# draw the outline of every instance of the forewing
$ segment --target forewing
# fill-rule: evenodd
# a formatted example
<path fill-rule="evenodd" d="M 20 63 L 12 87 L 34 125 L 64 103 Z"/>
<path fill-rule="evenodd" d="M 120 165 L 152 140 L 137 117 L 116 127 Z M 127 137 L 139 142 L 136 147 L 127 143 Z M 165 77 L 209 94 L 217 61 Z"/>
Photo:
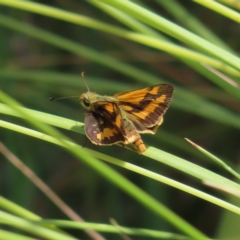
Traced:
<path fill-rule="evenodd" d="M 166 84 L 159 84 L 153 86 L 132 91 L 120 93 L 115 95 L 114 97 L 117 98 L 119 106 L 124 110 L 127 115 L 133 122 L 136 128 L 140 132 L 149 132 L 154 133 L 159 125 L 162 123 L 164 114 L 168 108 L 169 105 L 172 98 L 173 92 L 173 86 Z"/>
<path fill-rule="evenodd" d="M 119 142 L 125 142 L 126 138 L 125 137 L 125 133 L 123 127 L 123 123 L 119 108 L 115 103 L 109 102 L 100 102 L 100 101 L 94 104 L 94 111 L 90 111 L 86 113 L 85 120 L 85 130 L 88 137 L 94 144 L 101 145 L 110 145 Z"/>

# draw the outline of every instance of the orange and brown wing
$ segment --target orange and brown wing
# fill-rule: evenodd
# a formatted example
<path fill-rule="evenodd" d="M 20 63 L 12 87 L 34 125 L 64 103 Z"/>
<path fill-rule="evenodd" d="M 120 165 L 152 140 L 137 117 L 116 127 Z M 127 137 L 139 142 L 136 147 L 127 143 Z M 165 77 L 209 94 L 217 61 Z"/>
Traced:
<path fill-rule="evenodd" d="M 94 111 L 90 111 L 86 113 L 85 120 L 85 131 L 88 137 L 94 144 L 101 145 L 110 145 L 119 142 L 126 142 L 125 130 L 124 132 L 122 117 L 119 108 L 116 103 L 110 102 L 104 102 L 100 101 L 96 103 L 95 102 Z"/>
<path fill-rule="evenodd" d="M 155 133 L 158 126 L 162 123 L 164 114 L 168 108 L 173 94 L 173 86 L 166 84 L 159 84 L 153 86 L 132 91 L 120 93 L 115 95 L 118 101 L 119 106 L 124 110 L 127 115 L 133 122 L 138 132 L 147 133 Z"/>

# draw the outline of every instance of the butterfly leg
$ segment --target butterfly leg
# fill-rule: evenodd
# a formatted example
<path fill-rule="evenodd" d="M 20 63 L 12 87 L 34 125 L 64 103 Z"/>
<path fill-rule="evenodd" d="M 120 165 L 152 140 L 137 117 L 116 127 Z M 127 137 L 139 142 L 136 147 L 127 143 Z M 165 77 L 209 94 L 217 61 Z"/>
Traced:
<path fill-rule="evenodd" d="M 82 146 L 82 148 L 85 148 L 86 147 L 88 142 L 87 140 L 87 138 Z"/>

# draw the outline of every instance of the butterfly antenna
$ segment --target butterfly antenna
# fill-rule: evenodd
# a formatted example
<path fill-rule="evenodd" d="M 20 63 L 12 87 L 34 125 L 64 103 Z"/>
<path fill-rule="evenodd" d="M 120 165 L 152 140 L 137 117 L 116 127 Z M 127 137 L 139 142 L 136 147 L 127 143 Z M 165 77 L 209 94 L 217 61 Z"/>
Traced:
<path fill-rule="evenodd" d="M 69 98 L 79 98 L 79 96 L 66 96 L 68 97 L 64 97 L 52 98 L 54 97 L 49 98 L 49 101 L 61 100 Z M 82 72 L 81 75 L 84 81 L 86 87 L 88 91 L 89 93 L 90 91 L 90 90 L 85 79 L 84 72 Z"/>
<path fill-rule="evenodd" d="M 82 72 L 81 75 L 84 81 L 86 87 L 88 91 L 89 92 L 90 92 L 89 88 L 85 79 L 84 72 Z"/>
<path fill-rule="evenodd" d="M 64 97 L 52 98 L 54 97 L 49 98 L 49 101 L 61 100 L 69 98 L 79 98 L 79 96 L 66 96 L 68 97 Z"/>

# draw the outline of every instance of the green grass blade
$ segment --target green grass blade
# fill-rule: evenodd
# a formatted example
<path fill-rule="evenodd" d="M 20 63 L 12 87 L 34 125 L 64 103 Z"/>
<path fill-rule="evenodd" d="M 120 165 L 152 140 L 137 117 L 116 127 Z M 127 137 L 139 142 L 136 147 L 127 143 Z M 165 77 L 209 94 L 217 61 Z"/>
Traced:
<path fill-rule="evenodd" d="M 33 213 L 23 208 L 16 204 L 1 196 L 0 197 L 0 203 L 1 209 L 4 209 L 8 211 L 9 212 L 11 212 L 18 216 L 23 217 L 30 220 L 38 220 L 42 218 Z"/>
<path fill-rule="evenodd" d="M 194 0 L 194 2 L 198 2 L 197 3 L 206 7 L 212 10 L 237 22 L 238 23 L 240 23 L 240 14 L 236 11 L 229 8 L 223 5 L 222 4 L 215 1 L 209 0 L 211 1 Z"/>
<path fill-rule="evenodd" d="M 56 225 L 60 227 L 63 227 L 75 229 L 93 229 L 100 232 L 111 233 L 119 233 L 123 232 L 127 235 L 138 236 L 161 239 L 167 239 L 186 240 L 190 240 L 190 238 L 182 235 L 170 233 L 171 232 L 165 232 L 146 229 L 135 228 L 131 228 L 119 226 L 115 226 L 107 224 L 103 224 L 91 223 L 90 222 L 86 223 L 80 223 L 68 221 L 60 220 L 42 220 L 40 221 L 33 221 L 36 223 L 43 225 L 48 225 L 52 224 Z"/>
<path fill-rule="evenodd" d="M 5 224 L 12 227 L 23 230 L 29 233 L 42 237 L 46 239 L 53 240 L 57 240 L 61 239 L 68 240 L 76 240 L 76 238 L 63 234 L 57 232 L 53 230 L 49 229 L 45 227 L 39 226 L 36 224 L 29 221 L 30 220 L 23 219 L 2 211 L 0 209 L 0 222 L 1 224 Z"/>
<path fill-rule="evenodd" d="M 0 228 L 0 240 L 37 240 L 39 239 L 25 236 L 15 233 L 9 232 L 10 231 L 1 230 Z"/>
<path fill-rule="evenodd" d="M 239 71 L 240 69 L 240 61 L 238 57 L 222 49 L 200 37 L 184 29 L 152 12 L 151 12 L 132 2 L 128 1 L 104 0 L 100 1 L 115 7 L 120 10 L 133 16 L 139 20 L 144 22 L 149 25 L 164 32 L 169 35 L 181 40 L 195 48 L 199 49 L 204 52 L 216 57 L 227 64 L 228 64 L 234 68 Z"/>
<path fill-rule="evenodd" d="M 225 169 L 234 176 L 238 179 L 240 180 L 240 175 L 229 166 L 222 160 L 209 152 L 195 143 L 186 138 L 184 139 L 186 140 L 194 147 L 205 155 L 209 158 L 211 159 L 217 163 Z"/>
<path fill-rule="evenodd" d="M 233 50 L 227 45 L 218 37 L 203 24 L 192 14 L 182 5 L 177 1 L 175 0 L 167 1 L 157 0 L 157 3 L 163 7 L 176 19 L 193 32 L 195 32 L 200 36 L 224 49 L 229 51 L 232 52 Z"/>

